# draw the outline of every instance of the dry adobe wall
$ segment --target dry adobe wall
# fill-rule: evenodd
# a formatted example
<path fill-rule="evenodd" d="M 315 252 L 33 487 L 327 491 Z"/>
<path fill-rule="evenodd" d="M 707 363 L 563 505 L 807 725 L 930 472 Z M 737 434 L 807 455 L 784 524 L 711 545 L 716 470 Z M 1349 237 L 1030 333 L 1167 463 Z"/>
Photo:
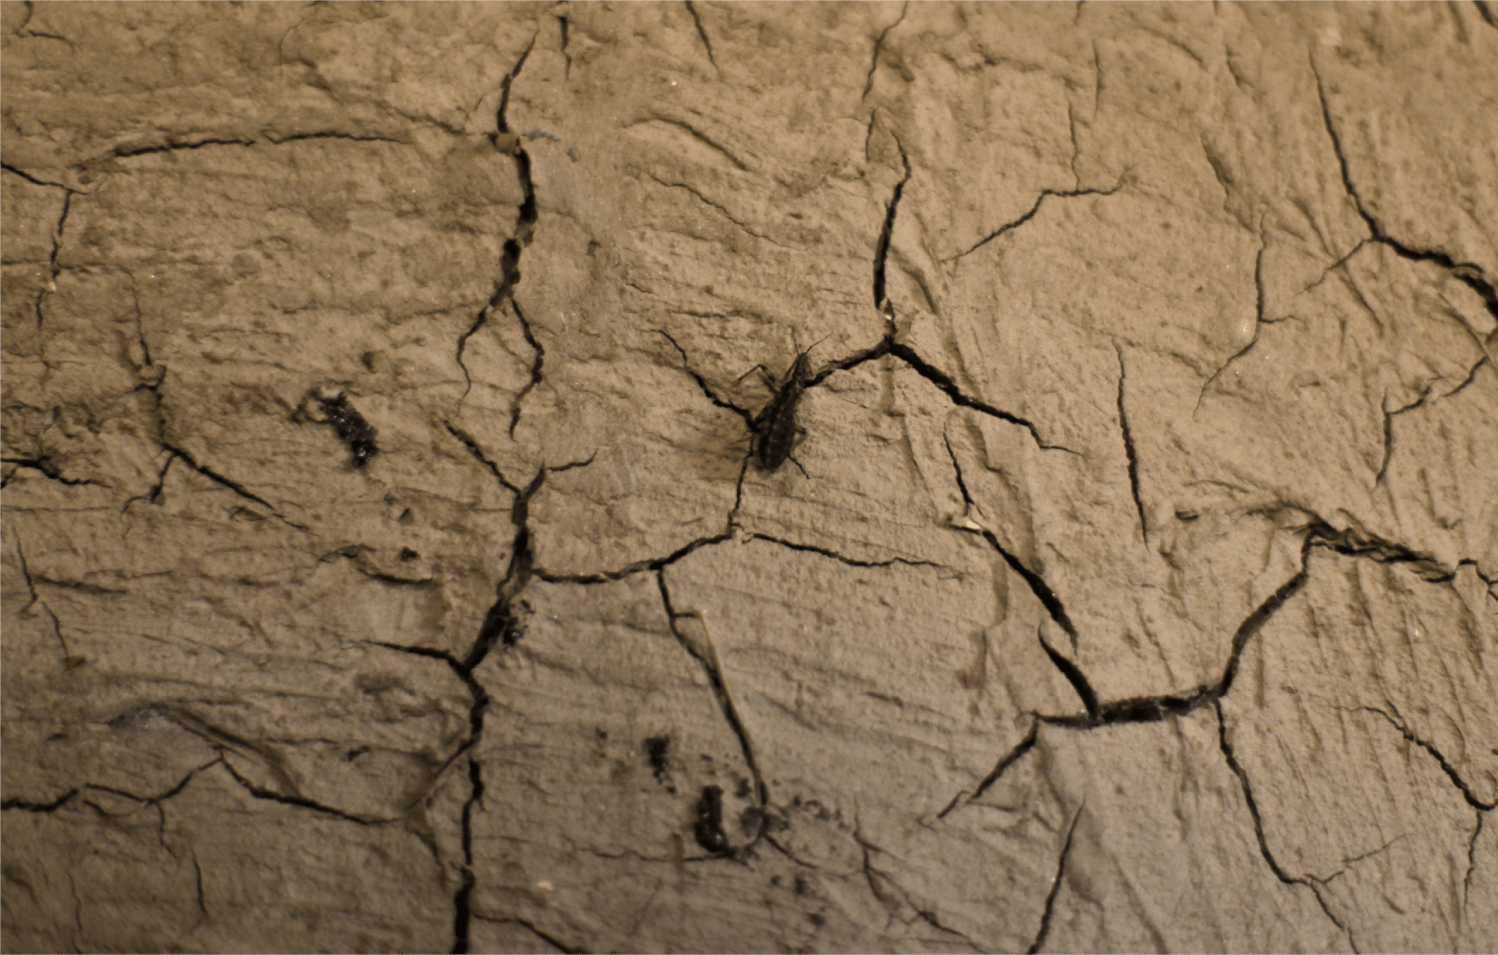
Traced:
<path fill-rule="evenodd" d="M 4 4 L 3 9 L 3 945 L 6 950 L 658 951 L 1490 950 L 1498 941 L 1498 9 L 1490 5 L 742 4 Z"/>

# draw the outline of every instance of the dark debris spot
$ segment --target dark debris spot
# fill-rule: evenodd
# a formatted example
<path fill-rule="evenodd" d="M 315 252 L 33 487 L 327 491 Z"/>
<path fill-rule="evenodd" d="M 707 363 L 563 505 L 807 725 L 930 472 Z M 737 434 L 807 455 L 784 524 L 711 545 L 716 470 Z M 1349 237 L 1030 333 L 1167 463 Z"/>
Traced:
<path fill-rule="evenodd" d="M 519 642 L 523 635 L 519 619 L 512 609 L 508 600 L 501 598 L 490 608 L 481 624 L 477 646 L 492 647 L 496 641 L 507 647 L 513 647 Z"/>
<path fill-rule="evenodd" d="M 821 913 L 813 912 L 806 915 L 812 925 L 819 928 L 825 925 L 827 919 Z"/>
<path fill-rule="evenodd" d="M 353 454 L 353 464 L 357 469 L 368 463 L 379 451 L 375 441 L 377 432 L 358 411 L 349 404 L 342 392 L 331 398 L 322 396 L 314 391 L 311 396 L 316 400 L 327 420 L 335 429 L 340 439 L 349 446 Z"/>
<path fill-rule="evenodd" d="M 399 552 L 398 559 L 404 562 L 407 562 L 419 559 L 419 553 L 412 549 L 404 546 Z"/>
<path fill-rule="evenodd" d="M 722 827 L 722 789 L 714 785 L 703 787 L 696 808 L 696 820 L 694 826 L 694 835 L 697 842 L 704 850 L 716 854 L 726 854 L 729 849 L 728 839 Z"/>
<path fill-rule="evenodd" d="M 668 756 L 671 740 L 670 735 L 660 735 L 645 739 L 645 746 L 655 778 L 659 781 L 663 781 L 669 770 Z"/>
<path fill-rule="evenodd" d="M 746 837 L 751 837 L 758 831 L 765 817 L 764 811 L 759 806 L 750 806 L 742 810 L 739 817 L 739 825 L 742 832 Z"/>
<path fill-rule="evenodd" d="M 808 883 L 803 875 L 796 874 L 793 885 L 793 891 L 795 895 L 802 896 L 806 894 L 808 890 Z"/>
<path fill-rule="evenodd" d="M 752 793 L 752 788 L 748 778 L 739 778 L 736 790 L 736 795 L 741 799 L 747 799 L 751 797 Z"/>

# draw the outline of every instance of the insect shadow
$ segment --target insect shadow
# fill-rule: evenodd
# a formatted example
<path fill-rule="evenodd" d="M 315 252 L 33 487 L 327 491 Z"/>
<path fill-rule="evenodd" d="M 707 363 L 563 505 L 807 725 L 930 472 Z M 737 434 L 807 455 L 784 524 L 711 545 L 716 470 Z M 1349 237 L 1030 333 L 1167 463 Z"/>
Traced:
<path fill-rule="evenodd" d="M 812 373 L 809 356 L 811 351 L 824 341 L 826 336 L 804 350 L 800 350 L 783 376 L 777 380 L 763 365 L 756 365 L 737 380 L 741 380 L 758 371 L 771 393 L 771 398 L 758 413 L 752 414 L 717 397 L 697 372 L 688 369 L 710 399 L 721 406 L 731 409 L 744 418 L 750 431 L 751 455 L 763 471 L 775 472 L 789 459 L 809 479 L 803 466 L 791 454 L 798 437 L 806 432 L 796 422 L 798 404 L 807 387 L 817 377 Z M 684 361 L 688 358 L 684 350 L 667 332 L 656 330 L 681 353 Z"/>

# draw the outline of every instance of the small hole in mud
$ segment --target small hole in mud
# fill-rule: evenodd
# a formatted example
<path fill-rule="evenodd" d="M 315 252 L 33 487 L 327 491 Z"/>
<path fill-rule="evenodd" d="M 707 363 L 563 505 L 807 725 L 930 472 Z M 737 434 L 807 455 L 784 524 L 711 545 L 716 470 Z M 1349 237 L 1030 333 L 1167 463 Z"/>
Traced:
<path fill-rule="evenodd" d="M 670 735 L 660 735 L 645 739 L 645 746 L 655 778 L 659 781 L 664 779 L 669 769 L 668 757 L 671 740 Z"/>

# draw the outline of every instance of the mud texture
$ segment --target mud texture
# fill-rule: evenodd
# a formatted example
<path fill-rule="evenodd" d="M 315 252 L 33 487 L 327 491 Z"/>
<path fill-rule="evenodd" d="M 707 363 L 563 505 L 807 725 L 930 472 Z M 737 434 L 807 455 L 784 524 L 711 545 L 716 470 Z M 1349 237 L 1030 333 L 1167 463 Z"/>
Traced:
<path fill-rule="evenodd" d="M 1498 15 L 1492 3 L 1340 5 L 735 5 L 696 1 L 635 4 L 3 4 L 3 945 L 6 951 L 1493 951 L 1498 938 Z"/>

